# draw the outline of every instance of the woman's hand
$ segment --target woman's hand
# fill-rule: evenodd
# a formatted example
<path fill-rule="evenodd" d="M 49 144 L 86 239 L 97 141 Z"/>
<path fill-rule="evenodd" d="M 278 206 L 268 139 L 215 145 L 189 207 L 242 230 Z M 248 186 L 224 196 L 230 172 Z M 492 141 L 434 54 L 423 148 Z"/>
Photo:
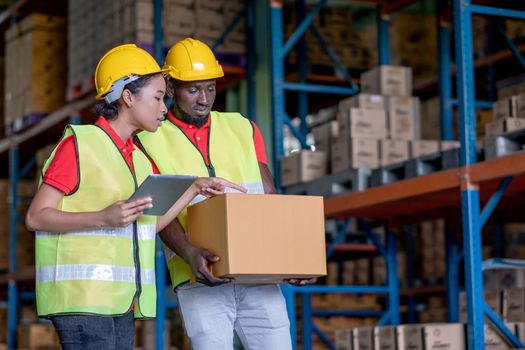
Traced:
<path fill-rule="evenodd" d="M 129 201 L 119 201 L 111 205 L 100 211 L 102 226 L 105 227 L 125 227 L 137 220 L 142 215 L 144 210 L 152 207 L 152 198 L 147 197 Z"/>
<path fill-rule="evenodd" d="M 209 198 L 213 196 L 223 194 L 227 187 L 237 190 L 243 193 L 247 193 L 247 189 L 241 186 L 219 177 L 203 177 L 197 179 L 193 184 L 194 189 L 196 194 L 199 194 Z"/>

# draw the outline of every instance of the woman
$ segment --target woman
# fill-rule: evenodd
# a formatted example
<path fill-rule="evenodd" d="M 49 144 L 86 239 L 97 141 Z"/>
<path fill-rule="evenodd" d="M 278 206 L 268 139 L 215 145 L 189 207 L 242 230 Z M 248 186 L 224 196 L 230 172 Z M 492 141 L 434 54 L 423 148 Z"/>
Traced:
<path fill-rule="evenodd" d="M 149 159 L 138 149 L 133 146 L 132 136 L 141 130 L 156 131 L 167 111 L 164 101 L 166 86 L 162 70 L 149 53 L 131 44 L 119 46 L 111 50 L 100 60 L 95 73 L 99 118 L 95 125 L 67 126 L 63 137 L 44 166 L 42 183 L 27 213 L 26 224 L 30 230 L 36 231 L 36 290 L 38 315 L 51 319 L 59 335 L 63 349 L 133 349 L 134 318 L 149 318 L 155 316 L 155 276 L 154 272 L 155 236 L 198 194 L 210 196 L 222 193 L 227 186 L 245 192 L 245 189 L 220 178 L 199 178 L 163 217 L 142 216 L 142 211 L 152 206 L 150 198 L 125 201 L 153 170 Z"/>

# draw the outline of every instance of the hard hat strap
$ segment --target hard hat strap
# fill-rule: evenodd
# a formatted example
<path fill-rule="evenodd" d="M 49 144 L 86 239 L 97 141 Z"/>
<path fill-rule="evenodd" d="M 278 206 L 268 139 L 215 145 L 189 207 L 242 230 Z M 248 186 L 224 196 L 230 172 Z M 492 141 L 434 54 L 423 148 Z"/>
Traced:
<path fill-rule="evenodd" d="M 109 104 L 117 100 L 121 97 L 123 91 L 126 85 L 140 78 L 140 76 L 136 75 L 131 75 L 122 78 L 114 82 L 111 87 L 108 93 L 104 96 L 104 100 Z"/>

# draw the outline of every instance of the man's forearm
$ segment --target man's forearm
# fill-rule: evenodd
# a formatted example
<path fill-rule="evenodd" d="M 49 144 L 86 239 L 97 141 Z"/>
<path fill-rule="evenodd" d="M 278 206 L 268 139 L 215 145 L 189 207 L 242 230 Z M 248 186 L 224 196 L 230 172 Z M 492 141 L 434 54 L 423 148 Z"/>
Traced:
<path fill-rule="evenodd" d="M 176 219 L 167 226 L 166 228 L 159 232 L 159 236 L 165 245 L 178 255 L 182 257 L 186 261 L 188 261 L 187 256 L 188 252 L 196 247 L 192 246 L 188 240 L 184 230 L 178 220 Z"/>

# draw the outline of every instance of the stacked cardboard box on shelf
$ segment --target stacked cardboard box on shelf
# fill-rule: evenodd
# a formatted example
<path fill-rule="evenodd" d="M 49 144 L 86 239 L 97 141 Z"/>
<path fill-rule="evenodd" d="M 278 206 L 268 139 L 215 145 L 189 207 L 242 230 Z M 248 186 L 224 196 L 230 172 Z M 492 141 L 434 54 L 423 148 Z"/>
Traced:
<path fill-rule="evenodd" d="M 328 44 L 344 66 L 353 69 L 361 70 L 369 68 L 374 63 L 372 46 L 367 46 L 360 34 L 356 33 L 352 26 L 353 16 L 353 12 L 349 7 L 341 6 L 325 6 L 321 10 L 318 16 L 315 17 L 314 24 L 319 33 Z M 326 53 L 316 37 L 311 31 L 306 31 L 307 58 L 309 63 L 313 65 L 329 66 L 333 66 L 334 64 Z M 293 9 L 286 20 L 285 37 L 288 38 L 297 27 L 296 15 Z M 294 50 L 289 55 L 289 61 L 292 65 L 297 62 L 297 57 Z"/>
<path fill-rule="evenodd" d="M 379 327 L 365 327 L 349 329 L 338 329 L 334 333 L 336 349 L 361 350 L 383 349 L 386 350 L 403 350 L 407 349 L 422 350 L 462 350 L 466 349 L 466 333 L 463 324 L 420 324 L 416 325 L 385 326 Z"/>
<path fill-rule="evenodd" d="M 30 15 L 11 27 L 5 32 L 6 49 L 5 64 L 5 79 L 4 124 L 8 134 L 15 132 L 63 105 L 65 98 L 66 69 L 67 65 L 64 53 L 66 49 L 66 23 L 65 18 L 34 13 Z"/>
<path fill-rule="evenodd" d="M 422 108 L 419 98 L 411 96 L 412 86 L 412 76 L 410 67 L 384 65 L 365 72 L 361 76 L 361 94 L 341 100 L 337 107 L 336 120 L 329 120 L 312 128 L 315 150 L 326 153 L 326 163 L 324 167 L 319 163 L 323 158 L 319 155 L 315 157 L 311 151 L 301 151 L 309 155 L 285 156 L 281 161 L 281 175 L 284 180 L 283 185 L 287 186 L 300 182 L 307 182 L 323 175 L 321 171 L 317 172 L 315 177 L 309 176 L 302 178 L 294 176 L 291 180 L 289 174 L 299 173 L 299 170 L 290 170 L 290 166 L 297 163 L 303 169 L 307 169 L 311 163 L 298 163 L 297 159 L 313 161 L 318 169 L 326 168 L 328 173 L 342 172 L 348 169 L 367 168 L 371 169 L 394 164 L 400 164 L 410 159 L 433 154 L 460 147 L 457 141 L 439 141 L 439 111 L 439 101 L 436 101 L 438 107 L 425 105 L 424 111 L 431 115 L 422 120 Z M 427 125 L 433 125 L 432 129 Z"/>
<path fill-rule="evenodd" d="M 25 225 L 19 223 L 17 226 L 17 267 L 20 268 L 34 266 L 34 233 L 26 230 Z M 9 182 L 6 180 L 0 180 L 0 245 L 3 247 L 9 247 Z M 18 195 L 25 200 L 20 201 L 18 207 L 19 214 L 23 219 L 28 207 L 27 199 L 29 199 L 34 195 L 35 187 L 33 181 L 19 181 L 18 186 Z M 9 255 L 10 253 L 8 249 L 2 249 L 0 252 L 0 270 L 6 270 L 8 267 Z"/>
<path fill-rule="evenodd" d="M 437 220 L 435 221 L 430 221 L 419 223 L 419 238 L 420 246 L 418 250 L 420 253 L 421 265 L 421 278 L 426 281 L 430 282 L 434 282 L 445 277 L 446 262 L 445 251 L 445 224 L 444 220 Z"/>
<path fill-rule="evenodd" d="M 437 74 L 437 41 L 432 39 L 436 37 L 435 17 L 422 14 L 398 12 L 390 15 L 389 22 L 389 31 L 390 63 L 396 65 L 406 65 L 411 67 L 413 72 L 415 83 L 419 82 Z M 370 48 L 377 48 L 377 23 L 374 21 L 364 27 L 360 34 L 366 46 Z M 377 62 L 377 50 L 373 50 L 371 62 Z"/>
<path fill-rule="evenodd" d="M 68 37 L 68 90 L 69 94 L 68 99 L 74 98 L 92 87 L 92 79 L 97 63 L 104 53 L 115 46 L 127 43 L 137 43 L 149 51 L 153 51 L 154 35 L 154 9 L 152 0 L 122 0 L 109 2 L 101 0 L 88 1 L 76 0 L 69 0 Z M 224 30 L 245 7 L 245 3 L 239 0 L 232 1 L 218 0 L 163 0 L 163 45 L 170 48 L 174 43 L 187 37 L 191 37 L 199 39 L 212 46 L 222 34 Z M 245 50 L 245 31 L 244 22 L 242 19 L 229 34 L 218 49 L 218 53 L 230 53 L 243 54 Z"/>
<path fill-rule="evenodd" d="M 341 132 L 332 147 L 332 171 L 363 167 L 372 168 L 402 162 L 409 158 L 409 149 L 410 141 L 417 140 L 420 135 L 419 117 L 420 111 L 419 99 L 411 96 L 412 84 L 411 71 L 409 67 L 391 66 L 380 66 L 361 74 L 361 94 L 344 100 L 340 102 L 337 117 Z"/>
<path fill-rule="evenodd" d="M 501 98 L 494 103 L 493 108 L 493 120 L 485 125 L 486 135 L 489 136 L 496 136 L 508 132 L 525 128 L 525 92 L 517 95 Z"/>

